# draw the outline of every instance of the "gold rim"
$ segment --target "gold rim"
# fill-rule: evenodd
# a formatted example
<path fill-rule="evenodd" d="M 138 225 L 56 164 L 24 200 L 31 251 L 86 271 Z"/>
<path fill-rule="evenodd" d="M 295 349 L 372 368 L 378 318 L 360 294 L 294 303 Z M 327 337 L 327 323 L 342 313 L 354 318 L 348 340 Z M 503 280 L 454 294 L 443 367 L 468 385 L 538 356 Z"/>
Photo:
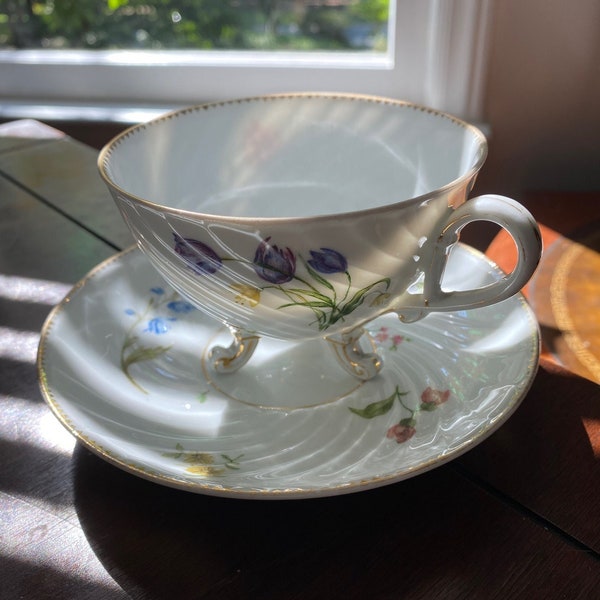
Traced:
<path fill-rule="evenodd" d="M 151 209 L 178 216 L 212 220 L 217 222 L 245 224 L 252 226 L 282 222 L 300 223 L 308 221 L 312 222 L 335 218 L 340 219 L 367 214 L 393 210 L 400 204 L 407 206 L 424 201 L 462 186 L 474 177 L 479 172 L 487 157 L 487 140 L 481 131 L 475 126 L 448 113 L 422 105 L 406 101 L 370 95 L 335 93 L 301 92 L 255 96 L 230 100 L 201 104 L 169 112 L 147 122 L 135 125 L 122 132 L 106 144 L 98 156 L 97 165 L 101 176 L 107 186 L 124 197 Z M 114 149 L 130 137 L 154 125 L 189 114 L 239 104 L 265 102 L 295 99 L 311 99 L 344 100 L 380 104 L 423 112 L 448 120 L 472 133 L 480 141 L 480 154 L 474 165 L 462 176 L 433 191 L 422 195 L 383 206 L 349 212 L 301 217 L 241 217 L 217 215 L 174 208 L 145 199 L 130 193 L 115 183 L 106 171 Z"/>
<path fill-rule="evenodd" d="M 572 267 L 586 248 L 579 244 L 573 243 L 563 254 L 554 269 L 550 286 L 550 301 L 553 313 L 559 330 L 563 332 L 563 338 L 570 349 L 583 366 L 589 371 L 596 380 L 600 381 L 600 361 L 588 348 L 586 344 L 579 334 L 572 317 L 567 296 L 569 274 Z"/>
<path fill-rule="evenodd" d="M 540 339 L 537 322 L 525 298 L 520 294 L 519 301 L 531 325 L 532 352 L 525 373 L 523 386 L 515 392 L 500 414 L 486 425 L 477 435 L 466 440 L 447 454 L 441 453 L 428 460 L 398 472 L 339 484 L 334 487 L 256 489 L 227 487 L 208 480 L 194 481 L 167 475 L 132 462 L 107 449 L 79 429 L 66 414 L 50 387 L 45 366 L 47 341 L 57 318 L 68 305 L 72 298 L 82 290 L 89 281 L 108 267 L 136 249 L 136 246 L 131 246 L 100 263 L 81 279 L 49 314 L 42 328 L 37 358 L 37 368 L 40 387 L 43 398 L 61 424 L 88 449 L 115 466 L 142 478 L 171 487 L 197 493 L 251 499 L 296 499 L 323 496 L 330 496 L 365 490 L 401 481 L 430 470 L 453 460 L 485 439 L 512 415 L 532 385 L 539 361 Z M 503 273 L 492 261 L 475 249 L 462 245 L 461 247 L 483 260 L 498 274 Z"/>

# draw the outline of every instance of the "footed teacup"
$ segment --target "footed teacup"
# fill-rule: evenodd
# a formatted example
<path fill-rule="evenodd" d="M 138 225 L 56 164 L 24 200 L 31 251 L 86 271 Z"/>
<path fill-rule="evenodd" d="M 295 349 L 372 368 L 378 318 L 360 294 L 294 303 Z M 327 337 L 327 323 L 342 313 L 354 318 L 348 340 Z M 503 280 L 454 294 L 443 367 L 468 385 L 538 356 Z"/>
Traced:
<path fill-rule="evenodd" d="M 99 169 L 138 245 L 159 272 L 187 301 L 232 329 L 232 346 L 211 348 L 211 367 L 220 372 L 234 371 L 248 361 L 261 335 L 296 341 L 320 337 L 327 339 L 343 367 L 361 379 L 371 379 L 381 368 L 381 360 L 361 338 L 365 322 L 392 311 L 405 321 L 419 320 L 431 311 L 457 311 L 498 303 L 519 291 L 533 274 L 542 252 L 539 231 L 533 217 L 513 199 L 491 195 L 466 200 L 487 153 L 486 139 L 478 129 L 450 115 L 405 102 L 354 95 L 294 94 L 244 99 L 189 108 L 131 128 L 106 145 L 99 158 Z M 448 254 L 465 224 L 480 220 L 495 222 L 511 234 L 518 249 L 518 262 L 512 273 L 488 286 L 462 291 L 442 289 L 441 282 Z"/>

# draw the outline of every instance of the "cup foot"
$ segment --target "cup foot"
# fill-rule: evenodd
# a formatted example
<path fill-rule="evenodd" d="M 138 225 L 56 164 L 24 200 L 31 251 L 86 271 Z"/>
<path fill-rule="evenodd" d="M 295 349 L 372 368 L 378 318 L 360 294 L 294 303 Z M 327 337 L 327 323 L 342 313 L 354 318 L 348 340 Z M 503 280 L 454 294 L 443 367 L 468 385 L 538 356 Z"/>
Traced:
<path fill-rule="evenodd" d="M 260 338 L 260 344 L 254 343 L 252 359 L 242 368 L 239 360 L 222 360 L 224 351 L 234 353 L 237 347 L 243 345 L 234 337 L 234 342 L 228 346 L 231 334 L 223 328 L 211 341 L 210 346 L 202 356 L 202 370 L 207 381 L 216 390 L 228 397 L 244 404 L 270 410 L 292 411 L 330 404 L 350 395 L 363 385 L 364 381 L 340 368 L 334 356 L 322 339 L 297 342 L 282 341 L 269 338 Z M 248 334 L 239 334 L 243 340 Z M 237 367 L 223 369 L 222 366 Z"/>
<path fill-rule="evenodd" d="M 369 380 L 376 376 L 381 370 L 383 365 L 383 361 L 380 355 L 375 352 L 375 348 L 368 333 L 363 328 L 358 328 L 350 332 L 326 338 L 337 360 L 339 365 L 349 373 L 359 379 L 365 381 Z M 365 341 L 370 342 L 370 348 L 367 348 Z"/>
<path fill-rule="evenodd" d="M 339 365 L 346 371 L 360 380 L 365 381 L 373 378 L 380 372 L 383 365 L 382 358 L 375 351 L 374 344 L 364 329 L 358 328 L 349 332 L 325 338 L 329 345 Z M 234 373 L 247 363 L 253 355 L 260 340 L 259 336 L 231 327 L 229 329 L 233 339 L 228 346 L 214 345 L 208 353 L 208 360 L 213 371 L 222 374 Z"/>
<path fill-rule="evenodd" d="M 235 328 L 230 328 L 233 339 L 228 347 L 217 345 L 213 346 L 209 352 L 209 360 L 214 371 L 221 373 L 233 373 L 245 365 L 254 353 L 260 339 L 257 335 L 247 333 Z"/>

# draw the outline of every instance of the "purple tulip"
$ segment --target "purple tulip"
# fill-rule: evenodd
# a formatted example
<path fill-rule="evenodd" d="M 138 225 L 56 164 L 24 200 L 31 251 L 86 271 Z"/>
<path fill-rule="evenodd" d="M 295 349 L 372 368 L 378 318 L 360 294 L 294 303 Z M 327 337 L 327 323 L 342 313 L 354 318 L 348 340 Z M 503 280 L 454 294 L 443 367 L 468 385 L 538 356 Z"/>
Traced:
<path fill-rule="evenodd" d="M 311 256 L 312 258 L 307 261 L 310 266 L 317 271 L 324 274 L 342 273 L 347 271 L 348 265 L 346 258 L 340 253 L 335 250 L 327 248 L 320 248 L 320 251 L 310 251 Z"/>
<path fill-rule="evenodd" d="M 221 268 L 222 264 L 221 258 L 207 245 L 197 240 L 189 238 L 183 238 L 177 234 L 174 234 L 174 249 L 193 270 L 199 274 L 213 274 Z"/>
<path fill-rule="evenodd" d="M 274 284 L 281 284 L 291 281 L 294 275 L 296 266 L 296 257 L 289 248 L 281 249 L 278 246 L 269 244 L 270 236 L 259 244 L 256 251 L 254 259 L 254 268 L 258 276 L 264 280 Z"/>

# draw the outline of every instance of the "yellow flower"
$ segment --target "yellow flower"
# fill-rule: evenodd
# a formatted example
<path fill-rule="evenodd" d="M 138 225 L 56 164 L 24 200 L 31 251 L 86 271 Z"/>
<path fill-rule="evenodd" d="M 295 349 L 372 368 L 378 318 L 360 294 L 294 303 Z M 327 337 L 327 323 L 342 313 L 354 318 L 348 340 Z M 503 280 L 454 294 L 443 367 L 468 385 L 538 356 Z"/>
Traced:
<path fill-rule="evenodd" d="M 233 284 L 232 289 L 237 293 L 234 299 L 236 303 L 253 308 L 259 304 L 261 290 L 252 286 L 244 284 Z"/>
<path fill-rule="evenodd" d="M 195 452 L 187 452 L 183 454 L 183 460 L 188 463 L 208 465 L 213 464 L 214 458 L 211 454 L 207 453 Z"/>
<path fill-rule="evenodd" d="M 224 473 L 224 469 L 218 467 L 203 465 L 195 465 L 187 468 L 186 467 L 186 471 L 195 475 L 203 476 L 205 477 L 222 475 Z"/>
<path fill-rule="evenodd" d="M 194 452 L 188 452 L 183 455 L 183 459 L 186 463 L 190 463 L 190 466 L 186 468 L 186 471 L 193 474 L 207 477 L 210 476 L 221 475 L 224 471 L 222 467 L 213 466 L 214 460 L 214 456 L 208 453 Z"/>

